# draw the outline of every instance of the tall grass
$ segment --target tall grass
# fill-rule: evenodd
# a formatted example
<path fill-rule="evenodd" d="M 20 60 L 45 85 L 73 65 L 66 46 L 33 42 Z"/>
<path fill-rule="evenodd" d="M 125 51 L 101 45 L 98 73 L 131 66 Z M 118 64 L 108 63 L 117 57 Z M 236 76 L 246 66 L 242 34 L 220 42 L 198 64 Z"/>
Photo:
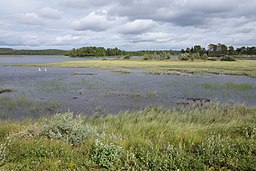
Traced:
<path fill-rule="evenodd" d="M 228 82 L 224 84 L 212 83 L 206 82 L 202 84 L 203 86 L 204 87 L 208 89 L 222 89 L 237 90 L 241 91 L 250 90 L 254 88 L 256 88 L 256 86 L 254 84 L 250 83 L 242 83 Z"/>
<path fill-rule="evenodd" d="M 135 68 L 143 68 L 149 73 L 167 74 L 184 73 L 196 74 L 201 73 L 219 74 L 236 75 L 243 75 L 252 77 L 256 77 L 256 60 L 240 60 L 232 62 L 224 61 L 196 61 L 192 62 L 188 61 L 148 61 L 142 60 L 144 61 L 138 60 L 105 60 L 107 61 L 97 60 L 91 61 L 70 61 L 57 63 L 41 64 L 28 64 L 24 66 L 42 66 L 42 65 L 50 67 L 69 67 L 73 68 L 74 67 L 99 68 L 110 69 Z"/>
<path fill-rule="evenodd" d="M 6 122 L 11 125 L 10 128 L 6 124 L 0 124 L 0 137 L 5 137 L 0 140 L 0 144 L 4 144 L 7 137 L 13 140 L 6 147 L 4 152 L 5 158 L 0 169 L 9 170 L 54 170 L 58 169 L 65 170 L 179 170 L 256 170 L 256 108 L 243 106 L 222 106 L 215 104 L 209 104 L 201 107 L 180 108 L 166 109 L 159 107 L 148 107 L 141 111 L 133 112 L 123 112 L 117 115 L 98 116 L 88 117 L 75 116 L 69 113 L 65 114 L 59 114 L 55 116 L 42 118 L 35 122 L 29 121 L 18 123 Z"/>
<path fill-rule="evenodd" d="M 15 119 L 11 117 L 19 118 L 23 118 L 29 117 L 36 118 L 42 114 L 47 114 L 51 113 L 51 114 L 55 113 L 60 109 L 61 105 L 56 102 L 39 101 L 35 101 L 31 99 L 27 98 L 23 96 L 14 97 L 4 96 L 0 96 L 0 119 Z"/>

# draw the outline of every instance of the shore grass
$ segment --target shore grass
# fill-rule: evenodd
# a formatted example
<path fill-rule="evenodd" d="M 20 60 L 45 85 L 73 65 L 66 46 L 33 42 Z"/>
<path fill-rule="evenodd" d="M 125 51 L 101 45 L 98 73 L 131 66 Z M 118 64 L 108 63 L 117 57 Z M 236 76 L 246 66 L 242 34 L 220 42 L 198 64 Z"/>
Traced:
<path fill-rule="evenodd" d="M 65 67 L 76 68 L 76 67 L 80 68 L 84 67 L 89 68 L 97 68 L 108 69 L 115 70 L 113 69 L 134 68 L 142 68 L 147 72 L 151 74 L 157 73 L 158 74 L 169 74 L 182 73 L 197 74 L 201 73 L 218 74 L 237 75 L 241 75 L 253 77 L 256 77 L 256 60 L 239 60 L 231 62 L 225 61 L 177 61 L 170 60 L 166 61 L 152 61 L 130 60 L 104 60 L 106 61 L 99 60 L 95 60 L 91 61 L 89 60 L 87 61 L 69 61 L 56 63 L 40 64 L 23 64 L 20 66 L 37 66 L 58 67 Z M 15 66 L 19 66 L 21 65 L 17 65 Z"/>
<path fill-rule="evenodd" d="M 209 89 L 227 89 L 231 90 L 244 91 L 254 89 L 256 89 L 256 85 L 255 85 L 251 83 L 242 83 L 228 82 L 224 84 L 212 83 L 206 82 L 202 84 L 203 87 Z"/>
<path fill-rule="evenodd" d="M 56 102 L 39 101 L 35 101 L 31 99 L 27 98 L 23 96 L 15 97 L 4 96 L 0 96 L 0 120 L 3 119 L 13 119 L 13 117 L 19 118 L 23 118 L 29 117 L 36 118 L 42 114 L 55 113 L 60 109 L 60 105 Z"/>
<path fill-rule="evenodd" d="M 130 70 L 118 69 L 114 70 L 111 71 L 113 72 L 123 74 L 130 74 L 132 72 Z"/>
<path fill-rule="evenodd" d="M 41 118 L 35 121 L 26 120 L 21 122 L 1 121 L 0 128 L 0 170 L 102 170 L 256 170 L 256 107 L 238 106 L 223 106 L 216 104 L 209 104 L 201 107 L 179 108 L 167 109 L 159 107 L 148 107 L 141 111 L 133 112 L 123 112 L 118 115 L 97 116 L 87 117 L 75 116 L 71 113 L 58 114 L 54 116 Z"/>

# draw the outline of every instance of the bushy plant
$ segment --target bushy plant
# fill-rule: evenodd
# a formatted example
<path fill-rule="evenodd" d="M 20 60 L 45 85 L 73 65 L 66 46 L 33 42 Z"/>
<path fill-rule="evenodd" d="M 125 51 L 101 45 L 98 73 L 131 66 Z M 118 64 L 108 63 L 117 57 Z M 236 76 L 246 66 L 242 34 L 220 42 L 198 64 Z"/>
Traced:
<path fill-rule="evenodd" d="M 222 57 L 221 61 L 236 61 L 236 59 L 234 57 L 230 56 L 225 56 L 223 57 Z"/>
<path fill-rule="evenodd" d="M 149 57 L 146 57 L 146 56 L 142 59 L 145 60 L 149 60 Z"/>
<path fill-rule="evenodd" d="M 103 143 L 97 140 L 92 148 L 92 150 L 90 155 L 92 160 L 93 161 L 98 165 L 101 167 L 108 169 L 112 169 L 114 170 L 121 167 L 121 159 L 123 154 L 123 150 L 122 148 L 118 146 L 113 144 L 109 144 Z"/>
<path fill-rule="evenodd" d="M 85 139 L 89 137 L 96 137 L 98 136 L 97 132 L 95 128 L 87 124 L 82 118 L 78 116 L 74 117 L 72 113 L 66 113 L 64 114 L 58 114 L 51 118 L 47 120 L 45 120 L 42 124 L 42 128 L 41 126 L 39 135 L 40 134 L 49 138 L 53 139 L 57 139 L 61 138 L 65 139 L 72 144 L 75 145 L 80 143 Z"/>
<path fill-rule="evenodd" d="M 204 60 L 208 59 L 208 55 L 207 54 L 203 54 L 201 57 L 202 60 Z"/>
<path fill-rule="evenodd" d="M 129 57 L 131 56 L 127 55 L 122 59 L 127 60 L 131 58 Z"/>
<path fill-rule="evenodd" d="M 179 60 L 185 61 L 189 60 L 189 57 L 187 56 L 182 56 L 178 58 L 180 59 Z"/>

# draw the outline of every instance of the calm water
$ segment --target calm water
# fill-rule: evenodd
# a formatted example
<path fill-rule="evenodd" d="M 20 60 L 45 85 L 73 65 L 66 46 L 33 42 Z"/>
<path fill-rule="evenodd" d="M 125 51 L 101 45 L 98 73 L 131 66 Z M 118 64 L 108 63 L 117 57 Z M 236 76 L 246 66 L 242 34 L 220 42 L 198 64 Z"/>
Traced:
<path fill-rule="evenodd" d="M 43 67 L 41 72 L 38 71 L 38 67 L 24 67 L 4 66 L 5 64 L 28 63 L 42 63 L 66 61 L 74 59 L 59 57 L 61 56 L 26 56 L 19 58 L 0 58 L 0 88 L 11 88 L 16 90 L 13 92 L 0 94 L 0 98 L 9 97 L 16 99 L 20 97 L 40 102 L 53 102 L 57 103 L 61 106 L 58 110 L 61 112 L 70 111 L 77 113 L 84 113 L 89 115 L 98 112 L 99 114 L 116 113 L 125 110 L 138 110 L 150 105 L 159 105 L 167 107 L 177 106 L 188 98 L 204 98 L 222 103 L 236 103 L 250 105 L 256 105 L 256 79 L 243 76 L 204 75 L 149 75 L 145 74 L 140 70 L 133 70 L 131 74 L 122 74 L 109 71 L 111 70 L 80 68 L 48 68 L 46 73 Z M 30 116 L 28 110 L 19 109 L 10 111 L 10 115 L 21 118 Z M 247 84 L 250 88 L 243 89 L 235 88 L 230 88 L 225 85 L 232 84 Z M 74 72 L 83 72 L 89 75 L 73 75 Z M 6 113 L 7 109 L 0 109 Z M 76 58 L 75 60 L 82 60 Z"/>

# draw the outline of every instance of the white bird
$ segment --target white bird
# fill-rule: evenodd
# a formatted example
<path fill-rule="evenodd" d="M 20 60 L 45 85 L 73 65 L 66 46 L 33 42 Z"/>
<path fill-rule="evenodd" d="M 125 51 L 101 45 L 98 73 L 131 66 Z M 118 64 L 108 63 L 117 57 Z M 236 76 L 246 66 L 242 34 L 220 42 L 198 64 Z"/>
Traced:
<path fill-rule="evenodd" d="M 44 70 L 46 71 L 44 72 L 47 72 L 46 66 Z"/>
<path fill-rule="evenodd" d="M 40 66 L 38 69 L 39 73 L 41 70 Z"/>

